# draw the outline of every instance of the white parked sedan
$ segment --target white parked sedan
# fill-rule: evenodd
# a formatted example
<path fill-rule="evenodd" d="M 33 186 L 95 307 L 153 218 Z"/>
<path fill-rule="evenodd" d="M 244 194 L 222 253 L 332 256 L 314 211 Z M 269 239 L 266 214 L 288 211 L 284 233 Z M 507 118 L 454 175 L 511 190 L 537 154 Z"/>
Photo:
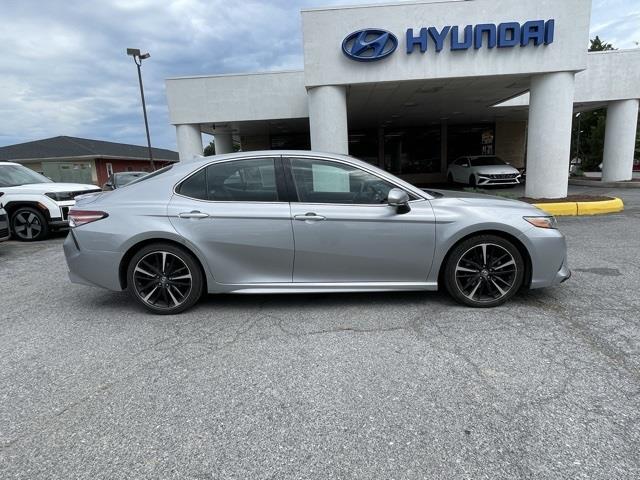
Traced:
<path fill-rule="evenodd" d="M 517 185 L 520 183 L 521 175 L 517 169 L 495 156 L 467 156 L 459 158 L 449 166 L 447 177 L 449 183 L 458 183 L 467 184 L 473 187 L 478 186 L 507 185 Z"/>

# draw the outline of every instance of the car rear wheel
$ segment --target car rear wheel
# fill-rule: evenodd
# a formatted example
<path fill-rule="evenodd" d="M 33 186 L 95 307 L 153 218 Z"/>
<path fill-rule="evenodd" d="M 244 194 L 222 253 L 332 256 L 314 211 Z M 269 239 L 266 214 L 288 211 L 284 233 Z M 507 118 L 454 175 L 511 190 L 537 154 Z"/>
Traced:
<path fill-rule="evenodd" d="M 445 267 L 444 278 L 445 286 L 452 297 L 459 302 L 472 307 L 483 308 L 495 307 L 504 303 L 516 294 L 523 284 L 525 264 L 519 251 L 509 240 L 493 235 L 480 235 L 466 240 L 456 246 L 449 256 Z"/>
<path fill-rule="evenodd" d="M 144 247 L 134 255 L 129 264 L 127 272 L 127 287 L 131 295 L 143 306 L 150 311 L 157 314 L 174 314 L 179 313 L 193 306 L 199 299 L 202 293 L 204 283 L 202 274 L 199 264 L 191 254 L 179 247 L 170 244 L 158 243 Z"/>
<path fill-rule="evenodd" d="M 35 208 L 29 207 L 22 207 L 13 212 L 11 219 L 11 227 L 14 237 L 21 241 L 37 241 L 45 239 L 49 233 L 48 226 L 45 216 L 41 212 Z"/>

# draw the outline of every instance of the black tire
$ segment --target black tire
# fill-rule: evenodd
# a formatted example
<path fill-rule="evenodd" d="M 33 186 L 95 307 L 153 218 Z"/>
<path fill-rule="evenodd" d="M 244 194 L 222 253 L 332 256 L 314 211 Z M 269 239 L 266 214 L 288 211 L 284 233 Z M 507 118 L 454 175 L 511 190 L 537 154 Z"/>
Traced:
<path fill-rule="evenodd" d="M 198 302 L 203 293 L 204 280 L 200 265 L 193 255 L 184 249 L 168 243 L 159 242 L 145 246 L 132 257 L 127 268 L 127 288 L 131 296 L 140 304 L 148 310 L 156 314 L 175 314 L 185 311 Z"/>
<path fill-rule="evenodd" d="M 455 183 L 454 180 L 454 179 L 451 173 L 449 173 L 447 177 L 447 180 L 450 185 L 453 185 Z"/>
<path fill-rule="evenodd" d="M 33 207 L 21 207 L 12 213 L 11 218 L 11 229 L 13 237 L 17 240 L 27 242 L 44 240 L 49 235 L 49 229 L 47 221 L 41 211 Z"/>
<path fill-rule="evenodd" d="M 469 178 L 469 186 L 473 188 L 475 188 L 477 184 L 475 175 L 471 175 Z"/>
<path fill-rule="evenodd" d="M 458 302 L 471 307 L 480 308 L 490 308 L 503 304 L 515 295 L 521 288 L 524 280 L 525 264 L 521 254 L 515 245 L 502 237 L 487 234 L 472 237 L 455 246 L 448 257 L 443 278 L 445 286 L 450 295 Z"/>

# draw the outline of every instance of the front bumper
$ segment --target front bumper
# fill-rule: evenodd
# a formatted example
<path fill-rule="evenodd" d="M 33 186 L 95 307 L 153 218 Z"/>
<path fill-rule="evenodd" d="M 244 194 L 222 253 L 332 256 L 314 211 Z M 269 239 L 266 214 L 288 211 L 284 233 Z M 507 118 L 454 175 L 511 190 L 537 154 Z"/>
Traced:
<path fill-rule="evenodd" d="M 565 238 L 559 230 L 553 229 L 544 229 L 532 227 L 520 237 L 530 254 L 532 270 L 530 288 L 532 289 L 543 288 L 557 285 L 567 280 L 571 277 L 571 272 L 568 266 L 566 242 Z"/>
<path fill-rule="evenodd" d="M 520 177 L 508 178 L 491 178 L 480 175 L 478 177 L 478 181 L 477 186 L 501 185 L 520 185 Z"/>
<path fill-rule="evenodd" d="M 9 223 L 7 215 L 3 213 L 4 214 L 0 214 L 0 241 L 4 241 L 9 239 L 10 237 Z"/>
<path fill-rule="evenodd" d="M 554 280 L 553 284 L 556 285 L 563 283 L 571 278 L 572 274 L 571 270 L 569 268 L 564 261 L 562 267 L 558 271 Z"/>

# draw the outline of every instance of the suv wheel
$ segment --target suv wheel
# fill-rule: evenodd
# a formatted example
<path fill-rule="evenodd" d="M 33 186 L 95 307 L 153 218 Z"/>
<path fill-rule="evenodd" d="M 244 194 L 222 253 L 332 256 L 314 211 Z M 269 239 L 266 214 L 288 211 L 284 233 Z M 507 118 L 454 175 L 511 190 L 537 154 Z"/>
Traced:
<path fill-rule="evenodd" d="M 135 254 L 128 265 L 127 276 L 127 287 L 131 295 L 143 306 L 148 310 L 157 314 L 172 314 L 179 313 L 193 306 L 199 299 L 202 293 L 204 283 L 202 273 L 198 263 L 192 255 L 183 249 L 170 244 L 156 243 L 143 248 Z"/>
<path fill-rule="evenodd" d="M 454 248 L 447 261 L 444 274 L 444 281 L 446 288 L 453 298 L 460 303 L 473 307 L 485 308 L 498 306 L 504 303 L 516 294 L 523 284 L 525 266 L 522 256 L 516 247 L 506 239 L 493 235 L 480 235 L 466 240 Z"/>
<path fill-rule="evenodd" d="M 35 208 L 29 207 L 22 207 L 13 212 L 11 219 L 11 229 L 15 238 L 21 241 L 36 241 L 45 239 L 49 232 L 48 225 L 45 217 L 40 211 Z"/>

